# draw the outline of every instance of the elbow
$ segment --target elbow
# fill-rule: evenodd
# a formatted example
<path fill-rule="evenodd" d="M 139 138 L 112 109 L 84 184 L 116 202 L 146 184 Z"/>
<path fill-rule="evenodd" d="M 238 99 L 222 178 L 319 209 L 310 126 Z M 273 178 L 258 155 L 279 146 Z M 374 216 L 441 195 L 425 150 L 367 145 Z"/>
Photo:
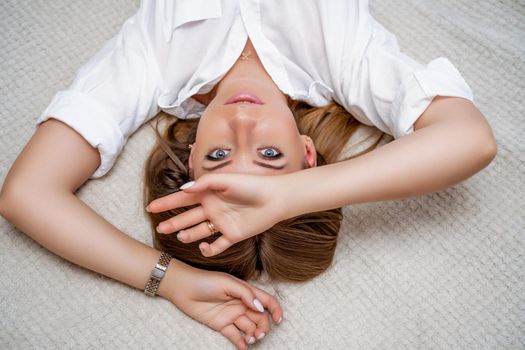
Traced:
<path fill-rule="evenodd" d="M 493 135 L 490 128 L 489 132 L 485 131 L 480 134 L 479 141 L 478 151 L 480 155 L 480 161 L 483 168 L 487 166 L 496 158 L 498 150 L 498 146 L 496 140 Z"/>
<path fill-rule="evenodd" d="M 4 198 L 0 195 L 0 216 L 4 217 L 5 219 L 5 207 L 4 209 L 5 205 L 4 202 L 5 202 Z"/>
<path fill-rule="evenodd" d="M 4 179 L 4 183 L 1 189 L 0 190 L 0 216 L 6 218 L 6 211 L 7 206 L 6 202 L 7 200 L 8 190 Z"/>
<path fill-rule="evenodd" d="M 0 193 L 0 216 L 4 217 L 4 219 L 8 220 L 7 217 L 7 210 L 9 206 L 7 196 L 7 190 L 4 185 Z"/>
<path fill-rule="evenodd" d="M 452 127 L 459 132 L 456 136 L 458 139 L 458 151 L 461 155 L 458 159 L 460 163 L 458 165 L 468 171 L 469 176 L 473 175 L 485 168 L 496 158 L 498 150 L 498 146 L 491 129 L 487 123 L 468 123 L 459 128 L 458 129 L 457 125 Z M 451 133 L 449 137 L 453 134 Z"/>
<path fill-rule="evenodd" d="M 20 191 L 13 189 L 13 186 L 6 186 L 5 183 L 0 192 L 0 216 L 1 216 L 8 221 L 10 221 L 10 214 L 15 206 L 14 202 L 19 195 L 15 193 Z"/>
<path fill-rule="evenodd" d="M 1 216 L 8 221 L 12 222 L 12 221 L 16 215 L 17 217 L 22 210 L 21 208 L 27 208 L 27 204 L 32 202 L 34 198 L 27 186 L 25 187 L 21 184 L 15 183 L 14 184 L 12 180 L 9 184 L 4 183 L 4 184 L 0 192 L 0 216 Z"/>
<path fill-rule="evenodd" d="M 486 154 L 487 165 L 489 164 L 495 159 L 497 154 L 498 148 L 497 144 L 495 140 L 494 141 L 493 139 L 488 147 L 488 151 L 487 149 Z"/>

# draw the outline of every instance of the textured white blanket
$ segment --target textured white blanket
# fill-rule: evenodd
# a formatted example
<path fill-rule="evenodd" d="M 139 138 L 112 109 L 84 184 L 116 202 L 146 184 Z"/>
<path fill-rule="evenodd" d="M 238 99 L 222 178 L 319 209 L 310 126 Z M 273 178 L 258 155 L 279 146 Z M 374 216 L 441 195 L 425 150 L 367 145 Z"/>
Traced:
<path fill-rule="evenodd" d="M 424 63 L 440 56 L 449 58 L 473 88 L 476 104 L 492 124 L 499 146 L 498 156 L 486 169 L 458 185 L 441 192 L 412 199 L 354 205 L 345 208 L 345 217 L 334 264 L 327 272 L 310 282 L 299 285 L 259 283 L 263 288 L 278 294 L 285 311 L 284 321 L 256 347 L 268 349 L 523 349 L 525 344 L 525 204 L 523 199 L 525 182 L 525 95 L 525 3 L 521 0 L 456 1 L 434 0 L 371 0 L 371 8 L 376 18 L 397 35 L 400 45 L 407 54 Z M 5 220 L 0 219 L 0 349 L 67 348 L 143 349 L 150 348 L 229 349 L 234 347 L 223 336 L 192 320 L 163 298 L 151 299 L 140 291 L 72 264 L 46 250 Z M 56 91 L 68 86 L 78 68 L 109 39 L 138 7 L 138 0 L 81 1 L 77 0 L 29 1 L 4 0 L 0 4 L 0 181 L 4 179 L 10 166 L 34 131 L 34 122 Z M 141 169 L 154 139 L 152 131 L 144 126 L 132 136 L 113 170 L 102 179 L 88 182 L 79 192 L 79 197 L 117 227 L 151 246 L 148 224 L 141 203 Z"/>

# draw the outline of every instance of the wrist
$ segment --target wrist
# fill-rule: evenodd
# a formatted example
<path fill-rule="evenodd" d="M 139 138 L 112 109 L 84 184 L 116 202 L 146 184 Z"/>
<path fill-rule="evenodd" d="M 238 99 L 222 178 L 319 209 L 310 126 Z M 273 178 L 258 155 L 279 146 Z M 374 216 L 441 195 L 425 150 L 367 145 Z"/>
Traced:
<path fill-rule="evenodd" d="M 282 207 L 282 220 L 289 219 L 300 215 L 334 208 L 337 206 L 326 206 L 326 201 L 323 195 L 323 186 L 333 186 L 333 183 L 323 183 L 323 178 L 330 178 L 326 176 L 327 166 L 314 167 L 283 175 L 280 184 L 279 193 L 283 195 L 279 197 Z"/>
<path fill-rule="evenodd" d="M 299 205 L 299 198 L 300 192 L 306 190 L 298 186 L 296 172 L 290 173 L 281 176 L 277 190 L 275 191 L 279 206 L 278 218 L 278 222 L 286 220 L 303 214 L 301 205 Z"/>
<path fill-rule="evenodd" d="M 168 300 L 173 302 L 174 298 L 173 297 L 177 289 L 178 285 L 178 277 L 184 270 L 186 264 L 174 258 L 172 258 L 166 270 L 165 274 L 160 283 L 156 294 L 161 297 Z"/>

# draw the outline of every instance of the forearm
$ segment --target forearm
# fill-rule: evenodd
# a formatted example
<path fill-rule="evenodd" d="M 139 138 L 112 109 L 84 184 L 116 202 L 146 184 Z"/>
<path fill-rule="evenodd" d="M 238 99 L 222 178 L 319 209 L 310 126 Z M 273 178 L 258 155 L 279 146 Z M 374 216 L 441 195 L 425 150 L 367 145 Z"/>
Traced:
<path fill-rule="evenodd" d="M 493 145 L 484 141 L 487 134 L 484 126 L 476 127 L 466 121 L 459 120 L 438 123 L 425 127 L 354 159 L 285 175 L 283 191 L 294 191 L 288 195 L 286 218 L 310 212 L 320 211 L 358 203 L 398 199 L 426 194 L 442 190 L 460 182 L 476 173 L 488 165 L 495 155 Z"/>
<path fill-rule="evenodd" d="M 43 192 L 30 191 L 26 189 L 0 198 L 0 213 L 8 220 L 33 239 L 52 252 L 76 264 L 104 275 L 133 287 L 143 290 L 149 277 L 151 269 L 157 262 L 160 252 L 153 248 L 130 237 L 110 224 L 73 194 L 67 191 L 59 192 L 55 191 Z M 158 294 L 167 299 L 174 287 L 170 284 L 173 279 L 169 277 L 184 264 L 172 259 L 166 274 L 159 287 Z"/>

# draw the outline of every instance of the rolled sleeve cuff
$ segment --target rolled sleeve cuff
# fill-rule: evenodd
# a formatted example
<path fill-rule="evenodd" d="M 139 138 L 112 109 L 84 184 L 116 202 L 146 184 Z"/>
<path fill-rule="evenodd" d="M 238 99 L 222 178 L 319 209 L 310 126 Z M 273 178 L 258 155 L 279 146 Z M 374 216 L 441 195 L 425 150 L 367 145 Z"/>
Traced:
<path fill-rule="evenodd" d="M 70 90 L 57 92 L 48 106 L 36 120 L 36 126 L 50 118 L 54 118 L 63 122 L 75 130 L 92 146 L 98 149 L 101 161 L 99 166 L 90 177 L 90 179 L 95 179 L 103 176 L 112 168 L 125 143 L 124 137 L 118 125 L 113 118 L 113 114 L 110 108 L 102 104 L 97 100 L 84 93 Z"/>
<path fill-rule="evenodd" d="M 430 62 L 424 69 L 414 71 L 408 78 L 403 81 L 397 94 L 396 95 L 392 104 L 392 115 L 393 135 L 395 139 L 409 134 L 414 131 L 413 125 L 430 104 L 435 96 L 462 97 L 474 102 L 473 94 L 471 89 L 459 72 L 449 60 L 443 57 L 440 57 Z"/>

